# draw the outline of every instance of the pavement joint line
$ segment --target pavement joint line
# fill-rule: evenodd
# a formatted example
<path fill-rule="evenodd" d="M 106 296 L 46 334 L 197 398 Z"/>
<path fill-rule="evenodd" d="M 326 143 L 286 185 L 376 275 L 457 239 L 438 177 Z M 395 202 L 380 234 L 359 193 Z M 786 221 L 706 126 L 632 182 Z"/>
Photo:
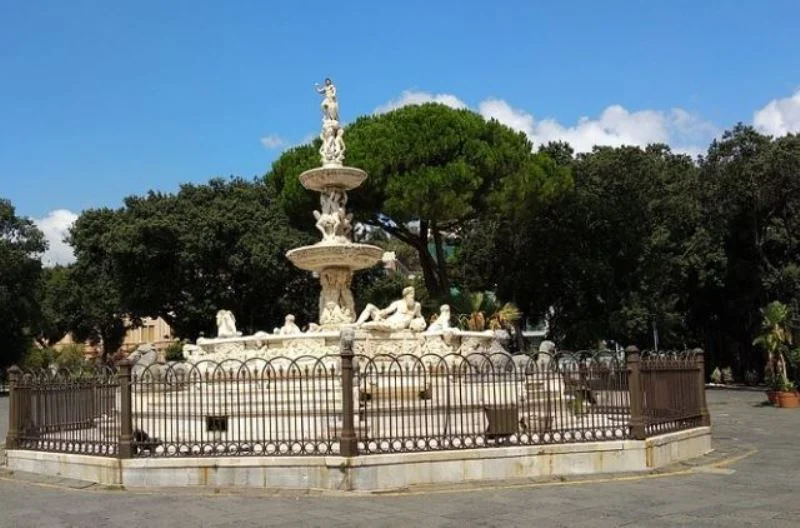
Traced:
<path fill-rule="evenodd" d="M 420 489 L 404 489 L 381 491 L 364 491 L 312 490 L 292 492 L 270 492 L 270 490 L 221 488 L 195 489 L 189 487 L 168 489 L 173 492 L 178 490 L 186 495 L 206 497 L 234 496 L 271 497 L 295 497 L 311 495 L 318 496 L 336 496 L 356 498 L 373 498 L 378 496 L 393 497 L 403 497 L 427 494 L 443 494 L 470 493 L 479 491 L 572 486 L 618 482 L 625 482 L 691 475 L 700 473 L 701 468 L 721 468 L 734 464 L 759 452 L 757 448 L 750 448 L 748 451 L 703 465 L 678 470 L 666 471 L 653 470 L 639 474 L 632 474 L 608 477 L 570 479 L 551 481 L 493 485 L 489 481 L 476 486 Z M 107 486 L 89 482 L 86 486 L 78 487 L 60 484 L 22 480 L 13 477 L 14 472 L 10 471 L 12 477 L 0 476 L 0 481 L 66 491 L 97 493 L 122 492 L 139 495 L 162 495 L 167 490 L 128 489 L 123 486 Z"/>

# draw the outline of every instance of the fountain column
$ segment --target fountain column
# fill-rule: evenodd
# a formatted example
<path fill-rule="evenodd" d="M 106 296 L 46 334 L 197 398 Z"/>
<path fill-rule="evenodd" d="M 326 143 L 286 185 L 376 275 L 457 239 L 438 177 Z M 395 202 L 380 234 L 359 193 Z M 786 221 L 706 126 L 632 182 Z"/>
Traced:
<path fill-rule="evenodd" d="M 352 243 L 352 214 L 346 212 L 347 192 L 358 188 L 368 176 L 362 169 L 343 166 L 345 149 L 344 130 L 340 125 L 336 87 L 329 78 L 323 86 L 316 89 L 324 98 L 321 106 L 323 115 L 320 153 L 322 166 L 303 172 L 298 179 L 306 189 L 320 193 L 320 210 L 313 213 L 323 240 L 313 245 L 292 249 L 285 254 L 295 266 L 318 274 L 321 286 L 319 305 L 319 322 L 323 329 L 335 329 L 355 322 L 356 317 L 354 301 L 351 289 L 352 276 L 355 271 L 371 267 L 381 260 L 383 250 L 376 246 Z"/>

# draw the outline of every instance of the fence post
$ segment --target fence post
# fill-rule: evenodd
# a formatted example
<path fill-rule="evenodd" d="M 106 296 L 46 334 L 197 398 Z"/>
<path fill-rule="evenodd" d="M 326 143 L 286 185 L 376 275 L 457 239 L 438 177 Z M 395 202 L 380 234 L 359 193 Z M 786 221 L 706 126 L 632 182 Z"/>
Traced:
<path fill-rule="evenodd" d="M 131 378 L 132 376 L 132 361 L 125 359 L 118 364 L 117 376 L 121 399 L 120 406 L 120 434 L 118 442 L 118 458 L 132 458 L 133 451 L 132 410 Z"/>
<path fill-rule="evenodd" d="M 9 406 L 8 429 L 6 439 L 6 449 L 16 449 L 18 445 L 19 433 L 19 425 L 21 413 L 20 407 L 21 403 L 20 393 L 18 386 L 22 369 L 14 365 L 8 369 L 9 385 Z"/>
<path fill-rule="evenodd" d="M 643 396 L 641 374 L 641 356 L 640 351 L 637 347 L 632 345 L 626 348 L 626 362 L 628 374 L 628 380 L 630 407 L 631 414 L 630 427 L 631 437 L 636 440 L 645 440 L 646 438 L 643 408 Z"/>
<path fill-rule="evenodd" d="M 341 368 L 342 403 L 343 415 L 342 428 L 340 440 L 340 455 L 348 457 L 357 456 L 357 439 L 355 434 L 354 423 L 353 378 L 353 349 L 354 333 L 353 329 L 348 328 L 341 330 L 341 346 L 340 350 Z"/>
<path fill-rule="evenodd" d="M 697 371 L 698 400 L 700 407 L 700 426 L 710 426 L 710 416 L 708 412 L 705 388 L 705 375 L 704 354 L 704 350 L 700 348 L 693 349 L 695 364 Z"/>

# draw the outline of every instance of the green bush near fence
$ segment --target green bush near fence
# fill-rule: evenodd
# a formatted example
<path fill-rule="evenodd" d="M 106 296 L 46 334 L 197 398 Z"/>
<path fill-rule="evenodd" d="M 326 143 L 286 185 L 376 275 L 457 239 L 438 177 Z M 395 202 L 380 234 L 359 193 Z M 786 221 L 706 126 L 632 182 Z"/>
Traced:
<path fill-rule="evenodd" d="M 182 353 L 183 343 L 178 341 L 171 343 L 165 348 L 165 361 L 184 361 L 183 351 Z"/>
<path fill-rule="evenodd" d="M 52 347 L 45 348 L 31 347 L 23 357 L 22 362 L 22 367 L 26 369 L 43 369 L 55 365 L 60 368 L 73 369 L 78 368 L 87 364 L 83 351 L 83 345 L 71 344 L 59 349 L 52 348 Z"/>

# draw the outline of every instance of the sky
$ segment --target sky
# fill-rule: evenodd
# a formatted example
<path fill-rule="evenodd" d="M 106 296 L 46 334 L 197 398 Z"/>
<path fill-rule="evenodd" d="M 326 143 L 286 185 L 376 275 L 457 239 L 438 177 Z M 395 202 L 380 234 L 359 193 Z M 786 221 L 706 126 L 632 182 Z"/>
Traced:
<path fill-rule="evenodd" d="M 318 135 L 320 98 L 312 88 L 328 75 L 337 84 L 342 121 L 428 100 L 470 109 L 527 133 L 535 145 L 558 139 L 569 141 L 579 152 L 596 145 L 667 143 L 678 151 L 697 155 L 726 129 L 741 121 L 775 136 L 800 131 L 800 62 L 797 51 L 800 4 L 797 0 L 609 1 L 431 1 L 376 2 L 372 0 L 324 2 L 92 0 L 0 0 L 0 197 L 11 200 L 19 214 L 33 218 L 51 241 L 45 262 L 70 262 L 72 252 L 61 240 L 72 221 L 86 208 L 119 207 L 124 197 L 152 190 L 175 191 L 182 182 L 202 183 L 213 177 L 264 175 L 282 151 Z"/>

